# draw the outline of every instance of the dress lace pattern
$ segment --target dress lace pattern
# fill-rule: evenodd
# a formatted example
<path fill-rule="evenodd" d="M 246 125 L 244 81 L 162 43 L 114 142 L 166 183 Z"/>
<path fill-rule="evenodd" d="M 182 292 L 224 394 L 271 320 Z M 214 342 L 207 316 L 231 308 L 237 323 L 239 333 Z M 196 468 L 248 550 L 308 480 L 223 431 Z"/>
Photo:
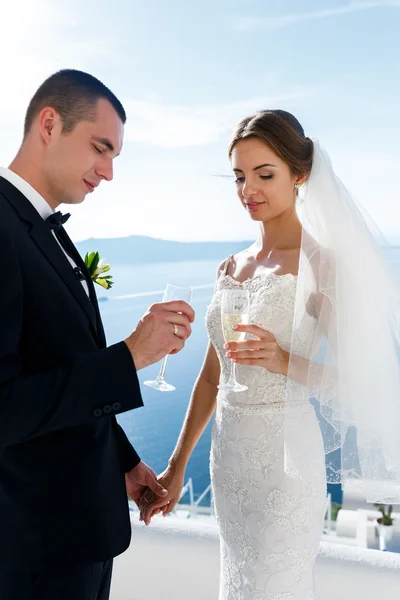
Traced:
<path fill-rule="evenodd" d="M 313 407 L 308 402 L 289 407 L 285 405 L 286 377 L 269 373 L 265 368 L 237 365 L 237 380 L 250 388 L 242 393 L 219 391 L 214 424 L 210 466 L 216 512 L 221 538 L 221 572 L 219 600 L 315 600 L 313 581 L 313 569 L 322 531 L 326 490 L 323 442 Z M 209 336 L 217 352 L 221 367 L 221 381 L 229 379 L 230 361 L 225 355 L 220 313 L 222 289 L 246 287 L 251 295 L 250 322 L 260 325 L 273 333 L 282 348 L 290 350 L 297 277 L 293 275 L 261 275 L 240 283 L 222 271 L 217 282 L 214 297 L 208 309 L 206 319 Z M 304 336 L 299 336 L 306 346 L 316 324 L 311 315 L 304 327 Z M 296 469 L 290 470 L 290 453 L 296 453 Z M 302 354 L 302 347 L 297 347 L 295 353 Z M 290 444 L 286 437 L 290 429 Z"/>

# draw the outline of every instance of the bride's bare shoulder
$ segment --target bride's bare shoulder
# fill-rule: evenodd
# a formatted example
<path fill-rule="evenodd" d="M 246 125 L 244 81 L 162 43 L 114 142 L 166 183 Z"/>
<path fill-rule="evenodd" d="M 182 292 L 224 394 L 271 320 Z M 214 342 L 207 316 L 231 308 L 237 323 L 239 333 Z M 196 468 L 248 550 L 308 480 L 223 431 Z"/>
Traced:
<path fill-rule="evenodd" d="M 233 255 L 226 258 L 218 265 L 217 272 L 217 280 L 221 275 L 226 275 L 230 264 L 233 258 Z"/>
<path fill-rule="evenodd" d="M 222 273 L 227 274 L 228 270 L 234 272 L 237 266 L 240 266 L 248 262 L 249 258 L 254 255 L 253 245 L 247 248 L 233 254 L 223 260 L 218 267 L 217 272 L 218 274 Z"/>
<path fill-rule="evenodd" d="M 302 248 L 303 257 L 307 260 L 313 272 L 315 280 L 318 282 L 321 276 L 325 276 L 335 268 L 335 260 L 333 252 L 330 249 L 323 246 L 309 234 L 307 232 L 303 235 Z"/>
<path fill-rule="evenodd" d="M 313 279 L 315 287 L 315 291 L 310 294 L 307 305 L 307 312 L 312 316 L 316 318 L 321 314 L 322 307 L 327 305 L 326 303 L 329 298 L 326 294 L 334 286 L 335 278 L 335 259 L 334 254 L 330 249 L 325 247 L 307 233 L 303 238 L 302 248 L 303 258 L 308 263 Z"/>

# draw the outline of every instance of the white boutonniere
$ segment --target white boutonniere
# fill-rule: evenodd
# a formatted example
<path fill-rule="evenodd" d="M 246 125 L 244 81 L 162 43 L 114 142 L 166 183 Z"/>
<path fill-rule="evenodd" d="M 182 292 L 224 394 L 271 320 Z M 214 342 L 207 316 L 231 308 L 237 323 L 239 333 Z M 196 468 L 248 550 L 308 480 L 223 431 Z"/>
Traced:
<path fill-rule="evenodd" d="M 111 267 L 105 263 L 104 259 L 100 259 L 100 256 L 98 252 L 93 252 L 85 255 L 84 261 L 93 282 L 96 283 L 105 289 L 110 289 L 114 283 L 111 275 L 103 275 L 108 272 L 109 272 Z"/>

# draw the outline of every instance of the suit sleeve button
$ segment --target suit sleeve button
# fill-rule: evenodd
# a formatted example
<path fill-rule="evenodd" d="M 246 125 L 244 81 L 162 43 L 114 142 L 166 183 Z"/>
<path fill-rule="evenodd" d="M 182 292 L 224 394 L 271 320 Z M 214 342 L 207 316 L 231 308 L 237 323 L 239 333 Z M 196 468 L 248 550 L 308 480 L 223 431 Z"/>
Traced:
<path fill-rule="evenodd" d="M 102 416 L 103 414 L 103 410 L 99 408 L 96 408 L 93 412 L 94 417 L 98 417 L 97 418 Z"/>

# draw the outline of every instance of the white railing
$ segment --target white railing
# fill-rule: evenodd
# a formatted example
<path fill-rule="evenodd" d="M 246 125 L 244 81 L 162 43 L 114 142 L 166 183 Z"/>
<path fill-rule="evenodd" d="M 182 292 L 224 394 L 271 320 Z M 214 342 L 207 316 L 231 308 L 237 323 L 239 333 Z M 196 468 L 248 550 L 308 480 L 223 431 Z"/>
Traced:
<path fill-rule="evenodd" d="M 182 489 L 180 500 L 188 493 L 189 493 L 189 499 L 190 501 L 189 506 L 192 507 L 194 506 L 194 493 L 192 480 L 190 477 L 189 479 Z"/>
<path fill-rule="evenodd" d="M 331 533 L 332 527 L 332 500 L 331 495 L 332 494 L 328 493 L 326 498 L 325 507 L 325 515 L 324 517 L 326 525 L 325 527 L 325 531 L 328 535 Z"/>
<path fill-rule="evenodd" d="M 212 489 L 211 482 L 207 487 L 202 493 L 197 500 L 194 500 L 193 480 L 190 477 L 181 492 L 180 501 L 189 491 L 189 504 L 185 504 L 180 502 L 176 506 L 173 512 L 184 509 L 188 511 L 187 517 L 195 518 L 199 514 L 203 514 L 214 515 L 214 510 Z M 210 506 L 201 506 L 200 504 L 205 497 L 210 492 Z"/>

